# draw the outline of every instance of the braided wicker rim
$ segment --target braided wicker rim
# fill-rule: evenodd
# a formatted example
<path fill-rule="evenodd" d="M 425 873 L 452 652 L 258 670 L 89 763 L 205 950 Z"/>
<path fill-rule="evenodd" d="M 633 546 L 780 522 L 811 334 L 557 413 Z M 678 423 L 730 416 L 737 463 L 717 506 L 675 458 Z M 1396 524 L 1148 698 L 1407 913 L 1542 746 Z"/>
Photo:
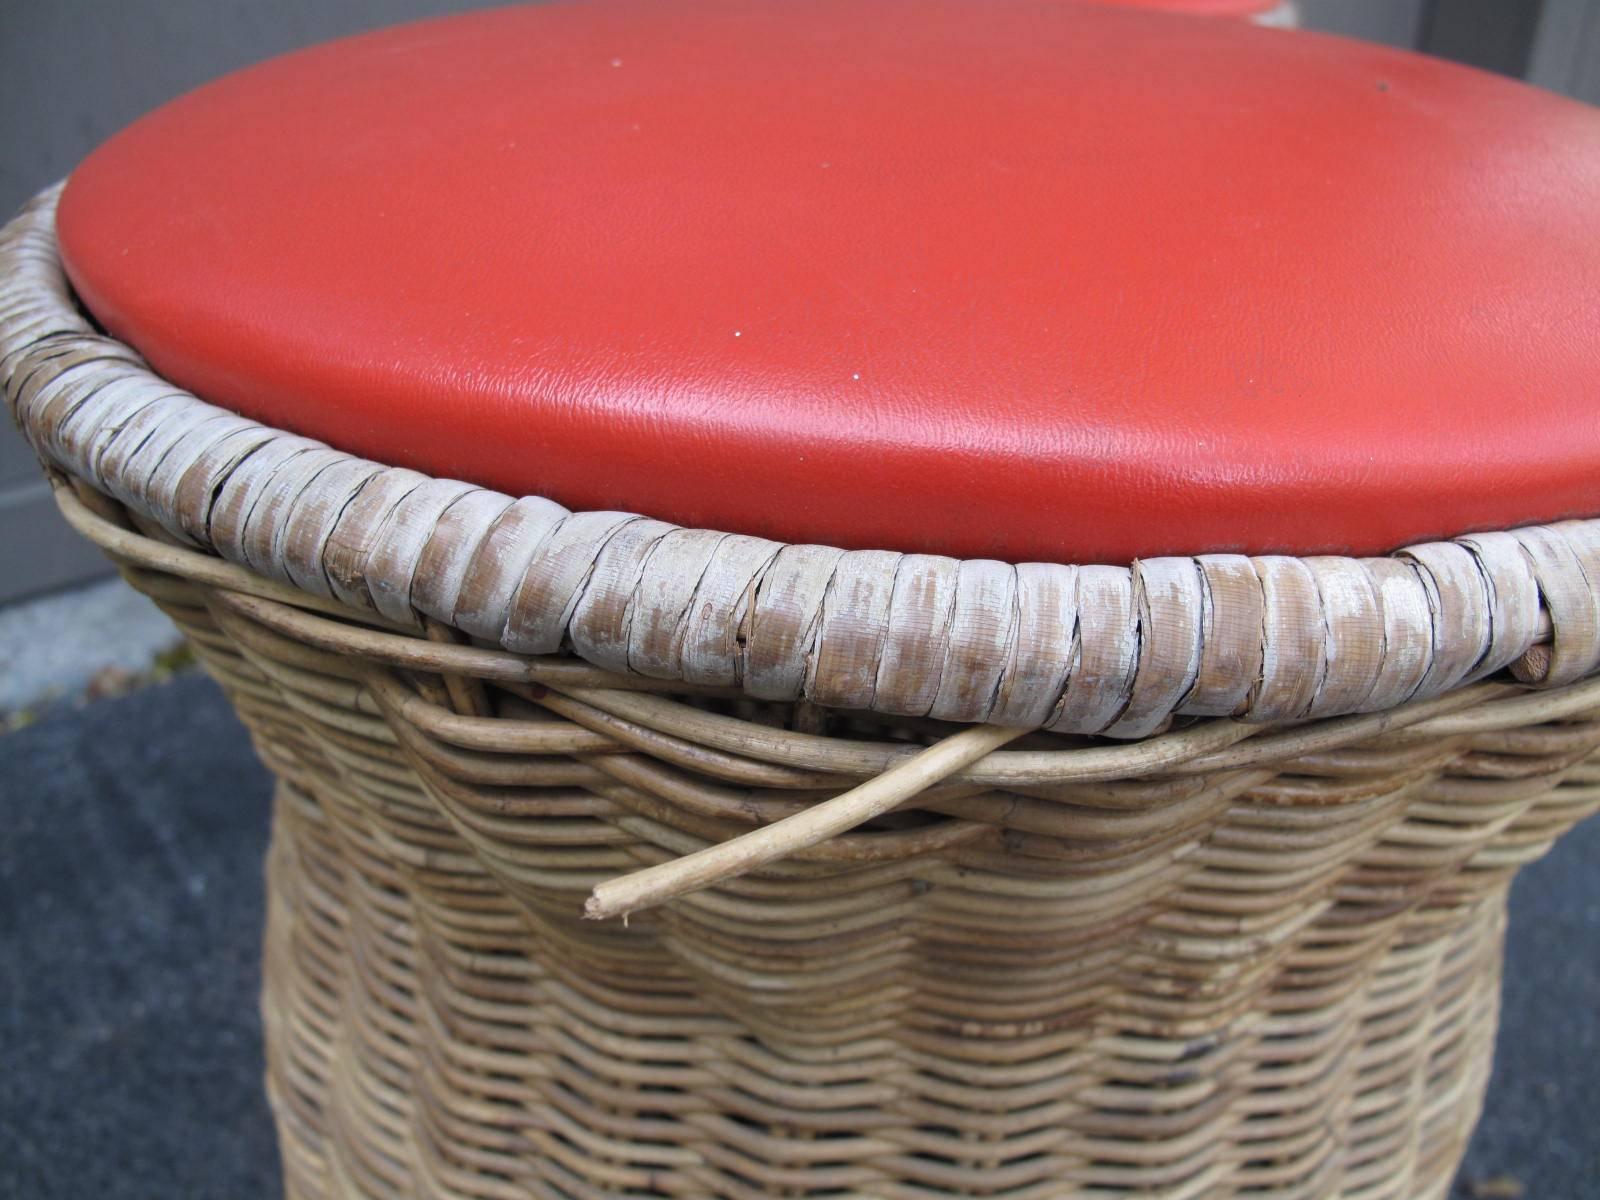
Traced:
<path fill-rule="evenodd" d="M 752 697 L 955 722 L 1133 739 L 1164 731 L 1176 715 L 1277 723 L 1387 710 L 1431 698 L 1508 668 L 1523 684 L 1572 684 L 1600 666 L 1600 520 L 1568 521 L 1409 547 L 1385 558 L 1208 555 L 1146 559 L 1127 567 L 997 562 L 779 543 L 612 512 L 572 512 L 542 497 L 517 497 L 372 462 L 216 408 L 155 375 L 133 349 L 95 330 L 77 306 L 60 265 L 53 232 L 58 186 L 41 194 L 0 235 L 0 379 L 15 420 L 46 464 L 113 496 L 172 536 L 290 587 L 415 628 L 425 617 L 522 656 L 571 652 L 610 673 L 740 690 Z"/>

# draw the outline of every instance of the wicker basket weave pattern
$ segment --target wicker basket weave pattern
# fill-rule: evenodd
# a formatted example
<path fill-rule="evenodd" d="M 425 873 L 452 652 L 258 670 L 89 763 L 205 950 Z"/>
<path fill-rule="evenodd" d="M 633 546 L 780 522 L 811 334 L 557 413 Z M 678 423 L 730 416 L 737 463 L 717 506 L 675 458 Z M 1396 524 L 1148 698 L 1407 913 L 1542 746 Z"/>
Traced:
<path fill-rule="evenodd" d="M 181 626 L 279 776 L 264 997 L 270 1078 L 291 1196 L 1443 1197 L 1479 1107 L 1494 1032 L 1505 893 L 1513 873 L 1600 805 L 1600 622 L 1587 572 L 1600 566 L 1595 524 L 1578 522 L 1438 543 L 1386 560 L 1183 558 L 1121 568 L 1019 567 L 768 544 L 615 514 L 580 514 L 381 467 L 221 412 L 166 384 L 75 312 L 55 261 L 48 195 L 0 238 L 0 374 L 10 406 L 56 480 L 63 513 Z M 611 903 L 628 922 L 583 920 L 584 898 L 643 868 L 680 872 L 673 890 Z M 831 812 L 837 822 L 690 879 L 680 865 Z"/>

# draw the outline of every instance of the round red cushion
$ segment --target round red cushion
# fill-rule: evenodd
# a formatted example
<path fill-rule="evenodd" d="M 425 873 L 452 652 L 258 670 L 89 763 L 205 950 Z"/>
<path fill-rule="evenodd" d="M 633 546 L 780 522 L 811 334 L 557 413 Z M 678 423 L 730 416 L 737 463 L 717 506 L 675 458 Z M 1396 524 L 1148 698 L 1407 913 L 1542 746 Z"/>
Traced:
<path fill-rule="evenodd" d="M 1415 539 L 1600 512 L 1600 112 L 1512 82 L 1376 46 L 1249 25 L 1047 0 L 825 0 L 821 3 L 618 0 L 493 11 L 406 27 L 309 50 L 224 79 L 148 116 L 97 151 L 71 178 L 58 226 L 69 275 L 91 312 L 171 379 L 224 406 L 379 460 L 561 501 L 789 540 L 1026 560 L 1113 561 L 1184 551 L 1381 552 Z"/>

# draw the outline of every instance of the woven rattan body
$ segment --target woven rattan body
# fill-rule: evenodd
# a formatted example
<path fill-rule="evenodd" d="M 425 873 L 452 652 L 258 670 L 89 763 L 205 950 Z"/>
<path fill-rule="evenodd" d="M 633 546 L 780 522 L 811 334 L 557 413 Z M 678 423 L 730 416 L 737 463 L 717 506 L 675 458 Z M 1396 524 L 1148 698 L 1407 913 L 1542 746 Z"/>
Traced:
<path fill-rule="evenodd" d="M 270 1079 L 291 1196 L 1443 1197 L 1478 1110 L 1494 1031 L 1505 893 L 1513 873 L 1600 804 L 1600 612 L 1588 580 L 1600 563 L 1596 525 L 1574 522 L 1425 546 L 1387 560 L 1178 558 L 1115 568 L 980 563 L 790 546 L 511 498 L 366 462 L 213 409 L 161 380 L 76 312 L 55 262 L 48 195 L 6 231 L 0 254 L 0 369 L 10 407 L 55 480 L 64 513 L 179 623 L 279 776 L 264 997 Z M 789 834 L 734 870 L 720 859 L 626 922 L 583 920 L 585 898 L 606 881 L 858 800 L 846 832 Z"/>

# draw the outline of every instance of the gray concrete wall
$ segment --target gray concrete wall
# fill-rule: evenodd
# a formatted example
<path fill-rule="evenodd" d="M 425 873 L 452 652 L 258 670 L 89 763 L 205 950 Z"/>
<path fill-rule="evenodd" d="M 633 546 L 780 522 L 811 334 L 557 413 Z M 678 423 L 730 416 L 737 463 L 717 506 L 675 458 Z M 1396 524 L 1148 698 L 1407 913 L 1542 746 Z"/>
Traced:
<path fill-rule="evenodd" d="M 1306 27 L 1406 48 L 1420 46 L 1425 6 L 1424 0 L 1298 0 L 1303 23 Z"/>
<path fill-rule="evenodd" d="M 1600 104 L 1600 0 L 1546 0 L 1543 16 L 1534 40 L 1527 78 L 1539 85 L 1569 94 L 1592 103 Z"/>

